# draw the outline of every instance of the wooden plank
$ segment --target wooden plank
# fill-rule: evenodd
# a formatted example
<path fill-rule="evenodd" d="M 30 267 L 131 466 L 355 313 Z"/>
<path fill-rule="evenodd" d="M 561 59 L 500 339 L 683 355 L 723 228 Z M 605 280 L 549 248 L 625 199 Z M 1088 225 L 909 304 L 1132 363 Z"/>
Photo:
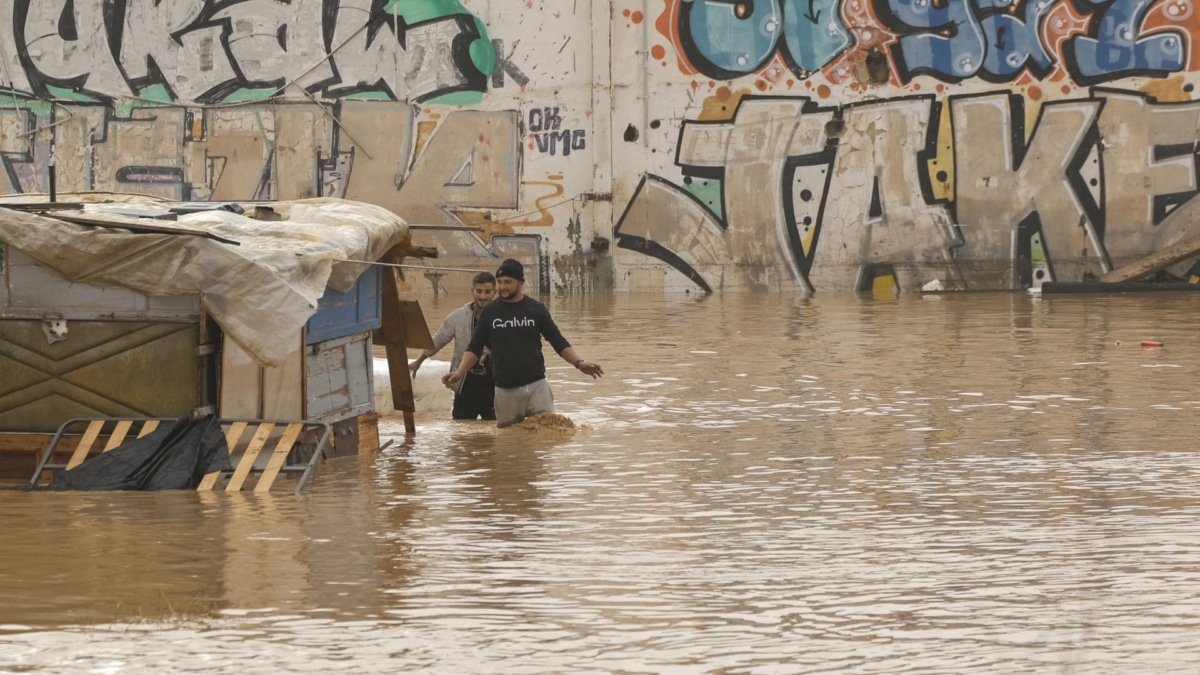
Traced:
<path fill-rule="evenodd" d="M 107 443 L 104 447 L 102 452 L 108 452 L 122 445 L 133 423 L 133 420 L 120 420 L 117 424 Z"/>
<path fill-rule="evenodd" d="M 53 434 L 8 433 L 0 432 L 0 479 L 28 480 L 42 460 L 54 437 Z M 63 443 L 63 450 L 67 446 Z"/>
<path fill-rule="evenodd" d="M 403 413 L 407 434 L 415 434 L 415 401 L 408 363 L 405 323 L 397 278 L 394 268 L 382 269 L 382 333 L 387 356 L 394 409 Z M 390 254 L 383 259 L 387 262 L 399 262 Z"/>
<path fill-rule="evenodd" d="M 1180 242 L 1101 276 L 1099 282 L 1106 283 L 1134 281 L 1200 254 L 1200 236 L 1196 236 Z"/>
<path fill-rule="evenodd" d="M 434 346 L 431 334 L 418 301 L 412 300 L 400 300 L 400 307 L 401 314 L 403 318 L 406 344 L 410 349 L 427 349 L 432 350 Z"/>
<path fill-rule="evenodd" d="M 262 368 L 247 352 L 226 336 L 222 345 L 222 349 L 219 415 L 224 418 L 260 418 L 260 394 L 262 387 Z"/>
<path fill-rule="evenodd" d="M 243 454 L 227 486 L 225 491 L 240 491 L 246 479 L 250 473 L 257 458 L 274 428 L 274 423 L 261 423 L 246 450 Z"/>
<path fill-rule="evenodd" d="M 298 423 L 288 425 L 273 452 L 263 473 L 254 489 L 255 492 L 268 492 L 271 488 L 287 458 L 304 425 Z"/>
<path fill-rule="evenodd" d="M 159 420 L 148 420 L 143 425 L 138 435 L 138 438 L 142 438 L 154 432 L 159 427 Z"/>
<path fill-rule="evenodd" d="M 78 446 L 66 466 L 68 470 L 74 468 L 86 460 L 88 454 L 92 446 L 97 439 L 104 425 L 104 421 L 100 420 L 95 420 L 89 424 Z"/>
<path fill-rule="evenodd" d="M 358 454 L 367 454 L 380 449 L 380 443 L 378 425 L 379 416 L 376 412 L 360 414 L 357 419 L 358 429 Z"/>
<path fill-rule="evenodd" d="M 304 419 L 304 354 L 303 335 L 297 334 L 286 338 L 293 340 L 294 349 L 279 366 L 263 368 L 261 414 L 252 417 L 268 419 Z M 233 417 L 223 411 L 224 417 Z"/>
<path fill-rule="evenodd" d="M 163 224 L 159 221 L 143 218 L 136 218 L 111 214 L 54 213 L 44 215 L 44 217 L 54 218 L 75 224 L 105 228 L 125 229 L 135 233 L 163 234 L 174 235 L 197 236 L 240 247 L 240 242 L 217 234 L 196 228 L 190 228 L 186 226 L 172 226 Z"/>
<path fill-rule="evenodd" d="M 1176 283 L 1120 282 L 1103 283 L 1097 282 L 1044 282 L 1041 287 L 1043 294 L 1115 293 L 1180 292 L 1200 292 L 1200 284 Z"/>
<path fill-rule="evenodd" d="M 226 440 L 229 452 L 232 454 L 240 440 L 247 426 L 247 422 L 234 422 L 226 432 Z M 222 473 L 222 469 L 206 474 L 197 488 L 198 491 L 205 491 L 212 490 Z"/>

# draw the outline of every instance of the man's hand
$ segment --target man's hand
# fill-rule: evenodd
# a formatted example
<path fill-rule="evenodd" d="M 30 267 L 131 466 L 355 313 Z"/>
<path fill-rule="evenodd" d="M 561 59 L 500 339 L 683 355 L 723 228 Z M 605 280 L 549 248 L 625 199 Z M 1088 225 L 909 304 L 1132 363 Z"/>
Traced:
<path fill-rule="evenodd" d="M 600 364 L 584 361 L 576 365 L 578 370 L 597 379 L 603 376 L 603 370 Z"/>
<path fill-rule="evenodd" d="M 455 383 L 462 379 L 462 375 L 461 375 L 457 371 L 446 374 L 442 377 L 442 381 L 445 386 L 450 386 Z"/>
<path fill-rule="evenodd" d="M 421 365 L 422 361 L 419 359 L 411 362 L 407 365 L 412 375 L 415 376 L 417 372 Z"/>

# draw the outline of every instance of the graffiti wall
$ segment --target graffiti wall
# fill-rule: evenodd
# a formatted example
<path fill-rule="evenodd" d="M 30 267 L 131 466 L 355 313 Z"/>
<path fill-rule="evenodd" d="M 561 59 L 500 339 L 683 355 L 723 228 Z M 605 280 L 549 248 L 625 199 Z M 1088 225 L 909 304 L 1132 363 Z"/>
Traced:
<path fill-rule="evenodd" d="M 138 192 L 191 201 L 342 197 L 378 203 L 423 226 L 417 244 L 437 247 L 442 264 L 490 267 L 499 255 L 519 255 L 535 264 L 541 290 L 911 290 L 935 279 L 962 288 L 1019 288 L 1050 280 L 1087 280 L 1195 234 L 1200 102 L 1192 99 L 1200 65 L 1194 41 L 1200 25 L 1192 0 L 541 0 L 514 3 L 468 0 L 13 0 L 0 4 L 0 193 L 46 193 L 53 174 L 58 191 Z"/>
<path fill-rule="evenodd" d="M 546 268 L 544 287 L 581 287 L 583 248 L 594 240 L 592 194 L 610 194 L 612 185 L 594 186 L 592 142 L 591 47 L 587 40 L 573 40 L 568 26 L 590 19 L 588 5 L 578 14 L 552 16 L 451 0 L 8 0 L 0 5 L 0 193 L 48 193 L 52 174 L 58 192 L 135 192 L 188 201 L 258 200 L 339 197 L 382 204 L 416 224 L 438 226 L 416 236 L 417 244 L 438 247 L 442 265 L 464 260 L 484 269 L 495 265 L 494 236 L 510 236 L 533 244 L 520 250 L 547 261 L 551 253 L 574 264 Z M 605 201 L 605 235 L 612 237 L 611 202 Z"/>
<path fill-rule="evenodd" d="M 914 289 L 935 279 L 960 288 L 1019 288 L 1050 280 L 1087 280 L 1200 232 L 1194 218 L 1200 105 L 1192 99 L 1199 61 L 1193 41 L 1200 27 L 1193 2 L 1183 0 L 664 0 L 646 14 L 629 11 L 613 38 L 647 46 L 644 89 L 688 101 L 682 108 L 651 108 L 625 116 L 664 161 L 649 161 L 618 220 L 616 235 L 626 275 L 635 285 L 655 276 L 635 256 L 652 257 L 678 272 L 679 284 L 703 288 Z M 617 169 L 617 175 L 639 173 L 631 166 Z"/>

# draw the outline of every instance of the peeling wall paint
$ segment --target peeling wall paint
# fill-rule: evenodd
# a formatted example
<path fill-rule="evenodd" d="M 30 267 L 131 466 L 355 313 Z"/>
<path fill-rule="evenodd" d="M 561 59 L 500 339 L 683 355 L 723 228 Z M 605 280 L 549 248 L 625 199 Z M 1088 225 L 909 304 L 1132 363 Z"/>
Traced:
<path fill-rule="evenodd" d="M 58 190 L 141 192 L 182 200 L 247 200 L 334 196 L 379 203 L 415 223 L 477 227 L 477 232 L 422 233 L 416 244 L 438 247 L 442 264 L 489 267 L 514 241 L 536 258 L 540 287 L 568 291 L 668 289 L 841 290 L 892 287 L 908 291 L 934 279 L 964 288 L 1017 288 L 1051 280 L 1083 280 L 1199 233 L 1195 224 L 1200 104 L 1193 100 L 1200 19 L 1191 0 L 614 0 L 531 0 L 515 4 L 476 0 L 13 0 L 0 9 L 0 193 L 45 193 L 53 166 Z M 416 276 L 414 289 L 434 291 Z"/>

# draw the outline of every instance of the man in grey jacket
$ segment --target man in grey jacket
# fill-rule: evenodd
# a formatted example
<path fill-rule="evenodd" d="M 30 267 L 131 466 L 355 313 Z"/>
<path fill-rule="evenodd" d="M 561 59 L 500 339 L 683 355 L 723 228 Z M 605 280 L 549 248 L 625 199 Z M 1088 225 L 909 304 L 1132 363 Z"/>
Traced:
<path fill-rule="evenodd" d="M 472 302 L 451 312 L 433 336 L 434 349 L 424 350 L 421 356 L 408 365 L 414 377 L 424 360 L 434 355 L 453 340 L 455 344 L 449 371 L 454 372 L 460 364 L 472 336 L 476 321 L 483 307 L 496 296 L 496 279 L 490 272 L 481 272 L 474 277 L 472 283 Z M 452 413 L 453 419 L 472 419 L 495 420 L 494 399 L 494 383 L 490 368 L 490 355 L 468 371 L 464 378 L 448 386 L 455 392 Z"/>

